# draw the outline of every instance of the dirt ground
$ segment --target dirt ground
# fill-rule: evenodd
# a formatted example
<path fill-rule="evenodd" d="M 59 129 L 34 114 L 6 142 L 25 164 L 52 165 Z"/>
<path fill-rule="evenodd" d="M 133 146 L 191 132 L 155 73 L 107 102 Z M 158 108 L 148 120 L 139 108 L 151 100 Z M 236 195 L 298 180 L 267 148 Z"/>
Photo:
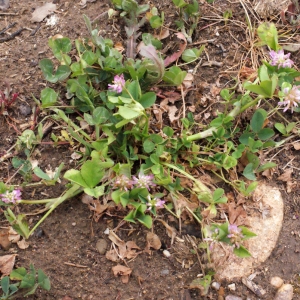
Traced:
<path fill-rule="evenodd" d="M 141 253 L 134 260 L 126 262 L 133 271 L 127 284 L 122 283 L 120 277 L 114 277 L 111 268 L 116 264 L 108 260 L 96 248 L 97 241 L 102 238 L 107 240 L 109 247 L 110 242 L 104 233 L 105 229 L 118 226 L 120 219 L 116 217 L 105 216 L 95 223 L 87 206 L 78 197 L 62 204 L 46 220 L 34 236 L 29 239 L 30 248 L 21 250 L 14 246 L 8 252 L 18 253 L 16 265 L 28 267 L 31 262 L 37 268 L 41 268 L 50 278 L 52 287 L 49 292 L 40 291 L 28 299 L 110 299 L 127 300 L 132 299 L 163 300 L 218 299 L 217 294 L 212 288 L 207 296 L 201 297 L 198 290 L 189 289 L 190 282 L 202 273 L 198 258 L 187 249 L 177 260 L 163 255 L 164 248 L 174 254 L 175 250 L 164 228 L 159 222 L 155 222 L 154 231 L 162 240 L 162 249 L 149 254 Z M 46 57 L 51 58 L 52 54 L 48 46 L 48 39 L 57 33 L 72 39 L 88 35 L 82 15 L 86 14 L 92 21 L 110 7 L 109 0 L 97 0 L 80 6 L 80 0 L 56 1 L 58 8 L 55 14 L 59 19 L 55 26 L 46 25 L 46 21 L 39 23 L 30 22 L 32 12 L 38 6 L 42 5 L 43 1 L 10 0 L 10 9 L 0 12 L 0 30 L 15 22 L 17 23 L 5 33 L 0 34 L 0 40 L 19 29 L 25 29 L 13 39 L 0 44 L 0 89 L 4 88 L 5 80 L 10 83 L 14 92 L 20 93 L 18 100 L 9 111 L 9 116 L 0 116 L 0 154 L 3 155 L 15 142 L 25 123 L 29 122 L 34 105 L 33 96 L 39 99 L 41 90 L 46 86 L 62 89 L 46 82 L 38 66 L 39 60 Z M 242 63 L 251 69 L 251 59 L 248 55 L 249 45 L 247 38 L 244 11 L 239 1 L 215 0 L 213 4 L 209 4 L 205 1 L 200 1 L 201 18 L 193 39 L 193 45 L 206 45 L 206 51 L 195 75 L 195 89 L 188 94 L 187 103 L 196 107 L 195 116 L 209 120 L 217 106 L 219 98 L 218 94 L 221 89 L 234 83 L 232 77 L 237 75 Z M 279 276 L 294 286 L 295 299 L 300 299 L 300 229 L 299 186 L 300 170 L 299 151 L 288 145 L 275 156 L 274 161 L 279 164 L 269 183 L 278 186 L 282 193 L 285 205 L 284 224 L 277 245 L 269 259 L 256 271 L 257 275 L 254 281 L 266 289 L 269 299 L 273 299 L 275 292 L 269 284 L 271 276 Z M 75 163 L 70 157 L 71 153 L 68 146 L 53 147 L 49 145 L 39 145 L 41 168 L 57 166 L 63 161 L 67 166 L 74 167 Z M 145 249 L 147 229 L 138 225 L 123 224 L 118 231 L 118 235 L 125 241 L 134 241 L 141 249 Z M 109 20 L 106 15 L 95 22 L 99 27 L 100 33 L 118 42 L 123 42 L 123 26 L 119 19 Z M 64 189 L 64 181 L 59 186 L 26 189 L 25 195 L 32 199 L 48 198 L 58 196 Z M 11 178 L 16 172 L 9 159 L 0 163 L 0 181 L 6 182 L 9 178 L 12 183 L 20 183 L 22 178 L 18 174 Z M 171 0 L 158 1 L 154 0 L 150 3 L 165 13 L 167 26 L 175 29 L 172 23 L 174 12 Z M 222 282 L 226 295 L 233 294 L 246 299 L 259 299 L 240 282 L 236 282 L 236 291 L 228 291 L 228 283 Z M 291 191 L 287 194 L 286 183 L 276 180 L 287 167 L 293 168 L 293 186 Z M 182 235 L 187 234 L 199 237 L 199 229 L 195 225 L 184 226 Z M 233 21 L 224 22 L 223 12 L 232 9 Z M 287 118 L 299 121 L 297 114 L 287 114 Z M 30 216 L 29 221 L 35 223 L 41 216 Z M 190 261 L 189 267 L 182 267 L 182 261 Z M 7 221 L 2 217 L 1 226 L 7 226 Z M 297 61 L 298 52 L 294 52 L 292 58 Z M 20 207 L 20 211 L 29 211 L 29 207 Z M 0 255 L 8 254 L 6 250 L 0 250 Z M 270 151 L 269 156 L 275 155 L 277 151 Z M 259 180 L 268 180 L 262 176 Z"/>

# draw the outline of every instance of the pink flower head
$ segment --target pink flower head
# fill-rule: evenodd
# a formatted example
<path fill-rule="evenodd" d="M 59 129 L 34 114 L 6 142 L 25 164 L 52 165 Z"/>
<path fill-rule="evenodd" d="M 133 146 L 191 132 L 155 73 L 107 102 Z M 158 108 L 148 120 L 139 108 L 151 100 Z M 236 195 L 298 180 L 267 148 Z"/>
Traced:
<path fill-rule="evenodd" d="M 139 173 L 138 175 L 138 179 L 136 176 L 131 177 L 133 178 L 133 181 L 132 181 L 135 186 L 139 188 L 148 188 L 146 189 L 150 190 L 151 186 L 155 186 L 157 185 L 153 182 L 154 176 L 153 174 L 147 175 L 145 175 L 141 173 Z"/>
<path fill-rule="evenodd" d="M 124 76 L 122 73 L 119 77 L 119 75 L 114 76 L 113 84 L 108 84 L 108 89 L 111 90 L 112 90 L 118 93 L 121 93 L 125 84 L 125 81 Z"/>
<path fill-rule="evenodd" d="M 272 49 L 269 53 L 269 54 L 271 58 L 271 63 L 269 63 L 273 66 L 277 66 L 279 69 L 280 67 L 284 68 L 288 67 L 291 68 L 294 63 L 293 61 L 289 59 L 290 55 L 290 53 L 286 54 L 285 56 L 284 51 L 285 50 L 278 50 L 278 52 L 276 52 L 273 50 Z"/>
<path fill-rule="evenodd" d="M 151 210 L 153 208 L 163 208 L 164 206 L 165 201 L 155 197 L 152 200 L 150 194 L 148 197 L 148 201 L 147 206 L 149 206 L 147 210 Z"/>
<path fill-rule="evenodd" d="M 298 106 L 300 102 L 300 91 L 298 86 L 294 86 L 291 88 L 287 87 L 283 89 L 283 93 L 285 94 L 284 100 L 279 102 L 278 103 L 279 106 L 284 106 L 284 107 L 283 111 L 285 112 L 289 109 L 291 109 L 292 114 L 293 112 L 294 107 L 298 107 Z"/>
<path fill-rule="evenodd" d="M 236 224 L 232 224 L 228 226 L 228 230 L 229 234 L 228 233 L 227 237 L 230 238 L 230 242 L 232 243 L 234 247 L 239 248 L 241 244 L 242 240 L 244 237 L 242 233 L 242 232 L 241 228 L 238 228 Z"/>
<path fill-rule="evenodd" d="M 121 175 L 116 177 L 114 183 L 113 188 L 128 191 L 128 189 L 132 189 L 133 185 L 133 181 L 131 181 L 128 177 L 124 175 Z"/>
<path fill-rule="evenodd" d="M 1 200 L 6 203 L 11 203 L 15 204 L 17 201 L 21 200 L 21 193 L 20 189 L 18 189 L 11 191 L 7 191 L 3 194 L 0 194 Z"/>

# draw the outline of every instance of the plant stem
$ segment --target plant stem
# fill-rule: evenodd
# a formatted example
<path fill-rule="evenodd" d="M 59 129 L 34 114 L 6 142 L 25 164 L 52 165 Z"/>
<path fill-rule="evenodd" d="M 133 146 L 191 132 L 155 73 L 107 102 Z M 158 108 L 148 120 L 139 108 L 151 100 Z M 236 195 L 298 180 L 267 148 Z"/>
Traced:
<path fill-rule="evenodd" d="M 41 223 L 50 215 L 53 210 L 63 202 L 68 199 L 73 197 L 77 195 L 83 191 L 83 188 L 80 186 L 76 184 L 75 184 L 61 196 L 57 198 L 50 199 L 46 199 L 48 200 L 46 207 L 49 207 L 49 210 L 47 212 L 31 230 L 26 238 L 30 237 L 32 234 Z"/>
<path fill-rule="evenodd" d="M 201 139 L 206 138 L 213 135 L 213 132 L 217 130 L 217 127 L 212 127 L 204 131 L 187 137 L 186 139 L 190 142 Z M 241 103 L 239 102 L 237 102 L 237 104 L 233 110 L 228 114 L 228 116 L 235 117 L 241 112 Z"/>

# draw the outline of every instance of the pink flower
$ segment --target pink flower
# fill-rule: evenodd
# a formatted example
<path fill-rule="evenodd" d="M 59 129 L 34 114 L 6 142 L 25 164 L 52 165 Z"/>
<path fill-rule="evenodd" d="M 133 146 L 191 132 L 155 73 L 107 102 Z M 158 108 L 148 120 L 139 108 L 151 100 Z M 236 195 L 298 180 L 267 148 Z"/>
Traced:
<path fill-rule="evenodd" d="M 298 107 L 298 106 L 300 102 L 300 91 L 298 86 L 294 86 L 291 88 L 287 87 L 283 89 L 283 93 L 285 94 L 284 100 L 279 102 L 278 103 L 279 106 L 284 106 L 284 107 L 283 111 L 285 112 L 289 109 L 291 109 L 292 114 L 293 112 L 294 107 Z"/>
<path fill-rule="evenodd" d="M 149 191 L 151 186 L 155 186 L 157 185 L 153 182 L 154 176 L 153 174 L 147 175 L 145 175 L 141 173 L 138 174 L 138 178 L 135 176 L 131 177 L 133 178 L 133 181 L 132 181 L 135 186 L 139 188 L 147 188 Z"/>
<path fill-rule="evenodd" d="M 151 210 L 153 208 L 163 208 L 164 206 L 165 201 L 155 197 L 156 198 L 151 199 L 151 198 L 150 194 L 148 197 L 148 201 L 147 206 L 149 206 L 147 210 Z"/>
<path fill-rule="evenodd" d="M 113 84 L 108 84 L 108 89 L 111 90 L 112 90 L 118 93 L 121 93 L 125 84 L 125 81 L 124 76 L 122 73 L 119 77 L 119 75 L 114 76 Z"/>
<path fill-rule="evenodd" d="M 241 228 L 238 228 L 237 225 L 233 224 L 232 224 L 228 226 L 228 230 L 229 234 L 228 233 L 227 237 L 230 238 L 230 242 L 232 243 L 234 247 L 239 248 L 241 244 L 242 240 L 244 237 L 242 233 L 242 232 Z"/>
<path fill-rule="evenodd" d="M 293 61 L 289 59 L 290 55 L 290 53 L 286 54 L 285 56 L 284 51 L 285 50 L 278 50 L 278 52 L 276 52 L 273 50 L 272 49 L 269 53 L 269 54 L 271 58 L 271 63 L 269 63 L 273 66 L 278 66 L 279 69 L 281 67 L 284 68 L 288 67 L 291 68 L 294 63 Z"/>
<path fill-rule="evenodd" d="M 128 191 L 128 189 L 132 189 L 133 187 L 133 181 L 128 178 L 128 177 L 124 175 L 121 175 L 116 177 L 114 183 L 113 188 Z"/>
<path fill-rule="evenodd" d="M 14 203 L 14 205 L 17 201 L 21 200 L 21 191 L 18 189 L 12 191 L 11 192 L 7 191 L 3 194 L 0 194 L 1 200 L 6 203 Z"/>

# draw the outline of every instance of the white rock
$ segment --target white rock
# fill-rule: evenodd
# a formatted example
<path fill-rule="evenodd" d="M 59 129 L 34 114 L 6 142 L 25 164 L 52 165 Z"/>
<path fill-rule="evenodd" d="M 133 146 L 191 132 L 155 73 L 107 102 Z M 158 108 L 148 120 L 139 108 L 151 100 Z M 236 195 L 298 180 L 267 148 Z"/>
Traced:
<path fill-rule="evenodd" d="M 290 284 L 283 284 L 278 290 L 275 296 L 274 300 L 292 300 L 293 298 L 293 286 Z"/>
<path fill-rule="evenodd" d="M 216 290 L 219 290 L 221 285 L 219 285 L 221 284 L 217 282 L 213 282 L 211 285 L 212 288 Z"/>
<path fill-rule="evenodd" d="M 228 287 L 231 291 L 235 291 L 236 290 L 236 286 L 233 282 L 233 284 L 228 285 Z"/>
<path fill-rule="evenodd" d="M 242 298 L 237 296 L 231 295 L 227 295 L 225 299 L 226 300 L 242 300 Z"/>
<path fill-rule="evenodd" d="M 260 202 L 263 207 L 269 207 L 271 208 L 268 216 L 264 218 L 262 215 L 254 214 L 246 217 L 246 221 L 249 225 L 250 230 L 257 234 L 257 236 L 245 241 L 244 245 L 252 255 L 252 257 L 246 258 L 239 258 L 232 253 L 232 246 L 222 244 L 223 248 L 219 244 L 215 244 L 211 254 L 214 264 L 218 267 L 214 278 L 218 281 L 226 280 L 231 281 L 244 277 L 248 277 L 253 271 L 257 267 L 269 257 L 276 244 L 280 232 L 282 227 L 283 217 L 283 200 L 279 189 L 261 183 L 256 189 L 253 196 L 254 202 Z"/>
<path fill-rule="evenodd" d="M 168 258 L 171 256 L 170 252 L 168 250 L 164 250 L 163 253 L 164 256 Z"/>
<path fill-rule="evenodd" d="M 278 289 L 283 285 L 283 281 L 280 277 L 276 276 L 274 277 L 272 277 L 270 281 L 270 284 L 276 288 Z"/>

